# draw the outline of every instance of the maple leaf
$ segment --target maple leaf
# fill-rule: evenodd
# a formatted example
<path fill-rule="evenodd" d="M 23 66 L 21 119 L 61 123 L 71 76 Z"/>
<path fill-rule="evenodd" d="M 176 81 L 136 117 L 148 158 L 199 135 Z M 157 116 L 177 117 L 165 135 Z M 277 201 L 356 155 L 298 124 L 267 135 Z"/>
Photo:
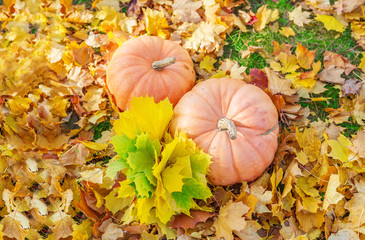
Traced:
<path fill-rule="evenodd" d="M 172 117 L 173 113 L 173 109 L 172 105 L 167 98 L 164 100 L 156 104 L 151 97 L 136 97 L 132 99 L 130 109 L 120 114 L 120 118 L 114 122 L 113 127 L 117 134 L 121 135 L 126 134 L 130 138 L 134 138 L 138 132 L 144 132 L 149 134 L 152 139 L 161 139 Z"/>
<path fill-rule="evenodd" d="M 360 90 L 363 85 L 363 82 L 360 82 L 354 79 L 347 79 L 343 85 L 342 84 L 341 90 L 344 97 L 348 97 L 346 96 L 357 94 Z"/>
<path fill-rule="evenodd" d="M 331 233 L 331 234 L 328 238 L 328 240 L 343 240 L 347 239 L 356 240 L 360 240 L 359 235 L 359 234 L 354 231 L 350 229 L 340 229 L 339 231 L 335 233 Z"/>
<path fill-rule="evenodd" d="M 122 210 L 131 205 L 133 198 L 126 197 L 120 198 L 117 197 L 118 189 L 119 188 L 115 188 L 104 198 L 105 202 L 105 207 L 114 214 L 120 210 Z"/>
<path fill-rule="evenodd" d="M 257 232 L 261 229 L 261 225 L 256 221 L 251 220 L 247 221 L 245 226 L 244 229 L 243 229 L 239 231 L 234 231 L 234 232 L 240 239 L 251 240 L 260 240 L 262 239 L 258 233 Z"/>
<path fill-rule="evenodd" d="M 353 146 L 348 146 L 348 147 L 351 151 L 359 156 L 359 157 L 364 158 L 365 158 L 365 131 L 359 131 L 356 136 L 353 140 L 353 142 L 352 140 Z"/>
<path fill-rule="evenodd" d="M 200 63 L 200 65 L 199 65 L 201 69 L 204 69 L 210 73 L 216 68 L 213 65 L 213 64 L 218 61 L 217 60 L 213 58 L 208 55 L 206 55 Z"/>
<path fill-rule="evenodd" d="M 91 237 L 92 227 L 92 221 L 88 219 L 84 219 L 81 224 L 74 224 L 72 225 L 73 231 L 72 235 L 73 239 L 78 240 L 87 240 Z"/>
<path fill-rule="evenodd" d="M 360 226 L 364 224 L 365 222 L 365 217 L 363 214 L 365 207 L 365 193 L 355 193 L 353 197 L 347 202 L 346 202 L 344 207 L 350 212 L 349 219 L 350 222 L 355 226 Z"/>
<path fill-rule="evenodd" d="M 296 54 L 297 60 L 299 64 L 299 65 L 305 69 L 310 69 L 313 63 L 314 63 L 315 51 L 310 51 L 304 46 L 302 46 L 299 42 L 297 43 Z"/>
<path fill-rule="evenodd" d="M 294 23 L 295 24 L 301 27 L 303 27 L 304 24 L 306 24 L 310 23 L 311 20 L 309 19 L 310 15 L 310 12 L 304 11 L 302 11 L 302 7 L 303 6 L 299 5 L 291 12 L 289 12 L 289 20 L 292 20 Z"/>
<path fill-rule="evenodd" d="M 334 17 L 333 16 L 325 15 L 318 15 L 314 18 L 318 21 L 322 22 L 327 30 L 334 30 L 338 32 L 344 32 L 345 28 L 345 26 L 339 21 Z"/>
<path fill-rule="evenodd" d="M 347 75 L 350 73 L 355 69 L 356 69 L 356 66 L 355 66 L 349 62 L 349 60 L 339 54 L 327 51 L 324 54 L 323 61 L 323 65 L 325 69 L 327 69 L 332 66 L 333 66 L 345 69 L 345 74 Z"/>
<path fill-rule="evenodd" d="M 295 93 L 297 91 L 291 88 L 292 82 L 289 80 L 284 78 L 280 78 L 274 71 L 266 67 L 265 66 L 264 71 L 268 79 L 268 87 L 269 91 L 273 94 L 277 94 L 278 93 L 286 95 L 291 95 Z"/>
<path fill-rule="evenodd" d="M 251 69 L 249 75 L 254 79 L 250 83 L 261 88 L 262 89 L 266 89 L 268 86 L 268 79 L 263 71 L 259 69 L 255 68 Z"/>
<path fill-rule="evenodd" d="M 335 8 L 336 6 L 338 15 L 340 15 L 342 13 L 349 13 L 356 9 L 357 8 L 365 3 L 365 0 L 354 0 L 350 1 L 340 1 L 335 3 Z"/>
<path fill-rule="evenodd" d="M 334 174 L 330 176 L 330 177 L 327 188 L 324 198 L 325 198 L 323 205 L 323 209 L 327 209 L 329 205 L 333 204 L 337 204 L 344 196 L 336 190 L 339 186 L 340 184 L 340 179 L 338 174 Z"/>
<path fill-rule="evenodd" d="M 282 30 L 279 30 L 280 33 L 286 37 L 293 36 L 295 36 L 295 34 L 294 30 L 290 27 L 284 27 L 282 28 L 280 29 Z"/>
<path fill-rule="evenodd" d="M 112 223 L 110 223 L 105 230 L 105 232 L 103 234 L 101 239 L 104 240 L 114 240 L 120 238 L 121 238 L 125 235 L 124 234 L 122 229 L 118 227 L 118 224 Z"/>
<path fill-rule="evenodd" d="M 279 18 L 279 14 L 278 9 L 273 9 L 275 10 L 269 9 L 268 10 L 267 5 L 263 5 L 258 9 L 256 14 L 257 20 L 258 21 L 254 23 L 254 26 L 256 31 L 260 31 L 263 30 L 268 23 L 273 22 Z"/>
<path fill-rule="evenodd" d="M 146 27 L 146 32 L 147 30 L 148 35 L 152 35 L 162 37 L 160 38 L 167 39 L 170 35 L 170 27 L 165 17 L 164 12 L 155 10 L 153 9 L 147 8 L 144 12 L 144 19 Z"/>
<path fill-rule="evenodd" d="M 1 221 L 2 227 L 3 227 L 2 231 L 1 231 L 3 235 L 8 237 L 10 238 L 14 238 L 18 240 L 24 239 L 28 232 L 28 230 L 21 227 L 19 220 L 17 220 L 13 218 L 14 214 L 8 214 L 10 215 L 6 215 Z M 29 220 L 23 215 L 22 215 L 28 222 L 28 227 L 29 225 Z M 22 213 L 20 213 L 15 214 L 18 215 Z"/>
<path fill-rule="evenodd" d="M 344 73 L 344 69 L 335 67 L 334 66 L 330 66 L 329 68 L 323 70 L 319 75 L 319 79 L 322 81 L 337 84 L 341 84 L 342 86 L 345 82 L 345 79 L 341 77 L 341 74 Z"/>
<path fill-rule="evenodd" d="M 343 135 L 341 133 L 337 140 L 328 140 L 328 144 L 331 148 L 331 152 L 327 154 L 329 156 L 339 160 L 344 163 L 348 162 L 350 154 L 349 148 L 347 147 L 352 145 L 351 141 Z"/>
<path fill-rule="evenodd" d="M 200 21 L 201 19 L 200 15 L 196 12 L 202 5 L 202 3 L 200 2 L 196 2 L 189 0 L 183 0 L 181 1 L 177 1 L 172 4 L 174 11 L 180 21 L 185 22 L 192 22 L 196 23 Z"/>
<path fill-rule="evenodd" d="M 56 216 L 57 221 L 55 221 L 55 224 L 52 230 L 54 234 L 54 237 L 56 240 L 70 236 L 72 236 L 73 232 L 73 231 L 72 227 L 75 222 L 71 217 L 71 216 L 64 214 L 60 214 L 63 216 Z M 53 216 L 56 214 L 59 215 L 59 213 L 55 213 Z"/>
<path fill-rule="evenodd" d="M 248 207 L 241 202 L 234 202 L 230 201 L 220 209 L 218 219 L 214 222 L 213 226 L 216 231 L 216 237 L 219 239 L 223 237 L 226 240 L 234 240 L 233 236 L 232 231 L 240 231 L 245 228 L 246 224 L 246 219 L 242 216 L 249 211 L 249 207 Z"/>
<path fill-rule="evenodd" d="M 300 75 L 295 77 L 295 78 L 293 82 L 295 87 L 301 86 L 307 88 L 311 88 L 315 86 L 317 77 L 316 76 L 319 71 L 320 71 L 321 67 L 321 62 L 319 61 L 312 64 L 312 71 L 304 72 L 300 73 Z"/>
<path fill-rule="evenodd" d="M 190 38 L 188 38 L 183 46 L 187 49 L 190 49 L 196 51 L 201 51 L 209 53 L 214 53 L 218 52 L 221 48 L 221 44 L 224 40 L 218 35 L 224 32 L 227 28 L 225 25 L 209 23 L 201 21 L 198 25 L 192 34 Z"/>
<path fill-rule="evenodd" d="M 60 159 L 63 166 L 70 165 L 79 165 L 81 166 L 85 164 L 86 162 L 86 157 L 88 156 L 89 152 L 89 150 L 82 144 L 78 143 L 76 144 L 64 153 L 61 155 Z"/>
<path fill-rule="evenodd" d="M 208 218 L 215 216 L 213 215 L 215 214 L 199 210 L 191 210 L 190 212 L 190 216 L 189 216 L 185 214 L 176 215 L 172 221 L 170 227 L 174 228 L 178 228 L 179 227 L 184 229 L 193 228 L 195 227 L 197 223 L 201 222 L 205 222 Z"/>

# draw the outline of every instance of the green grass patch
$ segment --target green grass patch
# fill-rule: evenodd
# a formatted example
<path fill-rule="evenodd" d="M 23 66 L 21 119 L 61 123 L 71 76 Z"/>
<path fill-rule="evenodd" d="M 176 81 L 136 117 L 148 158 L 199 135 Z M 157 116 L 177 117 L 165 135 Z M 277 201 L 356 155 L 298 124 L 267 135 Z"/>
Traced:
<path fill-rule="evenodd" d="M 351 135 L 355 135 L 362 126 L 354 122 L 353 118 L 351 117 L 349 117 L 348 122 L 345 122 L 338 125 L 345 128 L 345 130 L 341 133 L 347 137 L 351 137 Z"/>
<path fill-rule="evenodd" d="M 336 109 L 340 107 L 340 103 L 339 94 L 340 90 L 336 88 L 335 88 L 333 84 L 328 84 L 324 88 L 329 89 L 324 92 L 320 94 L 311 94 L 313 98 L 320 97 L 330 98 L 329 99 L 325 101 L 312 101 L 309 99 L 301 98 L 299 102 L 303 108 L 305 107 L 309 107 L 310 111 L 316 113 L 313 115 L 311 115 L 307 118 L 312 121 L 316 121 L 320 118 L 323 122 L 327 118 L 329 114 L 324 110 L 327 108 L 331 108 Z"/>
<path fill-rule="evenodd" d="M 112 128 L 112 125 L 110 121 L 108 120 L 101 122 L 93 126 L 94 132 L 93 140 L 97 140 L 97 139 L 101 138 L 102 134 L 102 132 L 109 130 Z"/>

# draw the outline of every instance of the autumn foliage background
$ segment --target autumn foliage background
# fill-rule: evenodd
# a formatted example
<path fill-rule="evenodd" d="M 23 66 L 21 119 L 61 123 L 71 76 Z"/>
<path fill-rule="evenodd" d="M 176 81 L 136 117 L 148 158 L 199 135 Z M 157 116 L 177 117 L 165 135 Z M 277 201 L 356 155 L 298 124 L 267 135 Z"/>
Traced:
<path fill-rule="evenodd" d="M 365 9 L 365 0 L 262 0 L 258 1 L 208 0 L 197 1 L 189 0 L 104 0 L 90 1 L 4 0 L 0 6 L 0 121 L 0 239 L 160 239 L 164 238 L 193 239 L 324 239 L 365 239 L 365 86 Z M 116 48 L 126 40 L 141 35 L 151 35 L 175 41 L 188 50 L 194 62 L 198 82 L 211 78 L 229 77 L 242 79 L 263 89 L 271 98 L 280 114 L 279 146 L 273 163 L 258 180 L 225 187 L 208 185 L 204 177 L 211 158 L 202 152 L 183 133 L 173 140 L 164 130 L 173 113 L 168 101 L 158 105 L 147 99 L 135 100 L 135 109 L 144 109 L 144 115 L 135 111 L 120 113 L 112 101 L 105 86 L 106 66 Z M 164 177 L 173 181 L 175 174 L 178 186 L 165 184 L 158 176 L 169 167 L 162 163 L 165 155 L 161 154 L 161 162 L 153 162 L 141 171 L 157 181 L 155 185 L 133 182 L 137 177 L 126 171 L 136 170 L 129 160 L 121 157 L 151 146 L 166 151 L 176 145 L 183 149 L 191 149 L 184 154 L 204 163 L 202 167 L 192 166 L 190 170 L 198 177 L 183 176 L 184 164 L 174 165 L 180 172 L 166 171 Z M 164 122 L 138 125 L 144 132 L 139 135 L 122 124 L 127 113 L 137 119 L 160 112 Z M 163 210 L 171 196 L 181 200 L 181 208 Z M 184 184 L 197 187 L 188 191 L 183 189 Z M 152 136 L 152 128 L 158 129 L 160 136 Z M 175 188 L 180 188 L 180 198 L 176 197 Z M 120 141 L 131 148 L 121 149 Z M 161 189 L 167 189 L 168 195 L 160 194 Z"/>

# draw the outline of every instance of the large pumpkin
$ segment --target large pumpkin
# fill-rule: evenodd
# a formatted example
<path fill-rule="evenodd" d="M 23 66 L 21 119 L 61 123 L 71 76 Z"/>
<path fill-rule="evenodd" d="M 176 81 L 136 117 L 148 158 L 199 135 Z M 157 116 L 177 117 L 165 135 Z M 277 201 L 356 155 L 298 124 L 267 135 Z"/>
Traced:
<path fill-rule="evenodd" d="M 125 41 L 116 51 L 108 64 L 106 74 L 106 84 L 118 107 L 122 110 L 127 109 L 132 98 L 147 95 L 154 98 L 157 103 L 167 97 L 175 105 L 183 95 L 193 87 L 195 82 L 195 74 L 192 61 L 189 54 L 183 47 L 172 41 L 153 36 L 142 36 Z"/>
<path fill-rule="evenodd" d="M 183 131 L 196 142 L 198 146 L 211 155 L 213 161 L 210 168 L 209 178 L 210 182 L 216 185 L 228 185 L 244 181 L 251 181 L 260 176 L 273 160 L 278 144 L 278 113 L 273 103 L 266 93 L 257 87 L 237 79 L 220 78 L 222 79 L 210 79 L 197 84 L 191 91 L 184 95 L 174 109 L 174 115 L 170 127 L 170 131 L 173 135 L 176 130 Z"/>

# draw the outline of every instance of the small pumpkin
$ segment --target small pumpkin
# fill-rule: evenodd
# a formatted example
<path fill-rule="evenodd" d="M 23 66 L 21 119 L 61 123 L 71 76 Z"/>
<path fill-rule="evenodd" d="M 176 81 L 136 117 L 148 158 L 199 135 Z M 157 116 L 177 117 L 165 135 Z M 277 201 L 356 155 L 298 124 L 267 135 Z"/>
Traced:
<path fill-rule="evenodd" d="M 106 74 L 106 84 L 118 107 L 122 110 L 126 110 L 129 106 L 130 102 L 133 97 L 146 96 L 154 97 L 154 101 L 158 102 L 168 97 L 170 101 L 175 105 L 186 92 L 190 90 L 194 86 L 196 75 L 193 67 L 193 63 L 188 52 L 182 47 L 173 41 L 165 40 L 155 36 L 142 36 L 125 41 L 116 51 L 108 64 Z"/>
<path fill-rule="evenodd" d="M 191 91 L 184 95 L 174 109 L 174 115 L 170 127 L 170 132 L 174 135 L 176 130 L 183 131 L 198 144 L 197 145 L 212 156 L 212 162 L 208 177 L 211 183 L 217 185 L 228 185 L 237 183 L 243 181 L 251 181 L 260 176 L 273 160 L 278 144 L 278 114 L 276 108 L 267 94 L 259 88 L 250 84 L 246 84 L 243 80 L 222 78 L 220 79 L 210 79 L 197 84 Z"/>

